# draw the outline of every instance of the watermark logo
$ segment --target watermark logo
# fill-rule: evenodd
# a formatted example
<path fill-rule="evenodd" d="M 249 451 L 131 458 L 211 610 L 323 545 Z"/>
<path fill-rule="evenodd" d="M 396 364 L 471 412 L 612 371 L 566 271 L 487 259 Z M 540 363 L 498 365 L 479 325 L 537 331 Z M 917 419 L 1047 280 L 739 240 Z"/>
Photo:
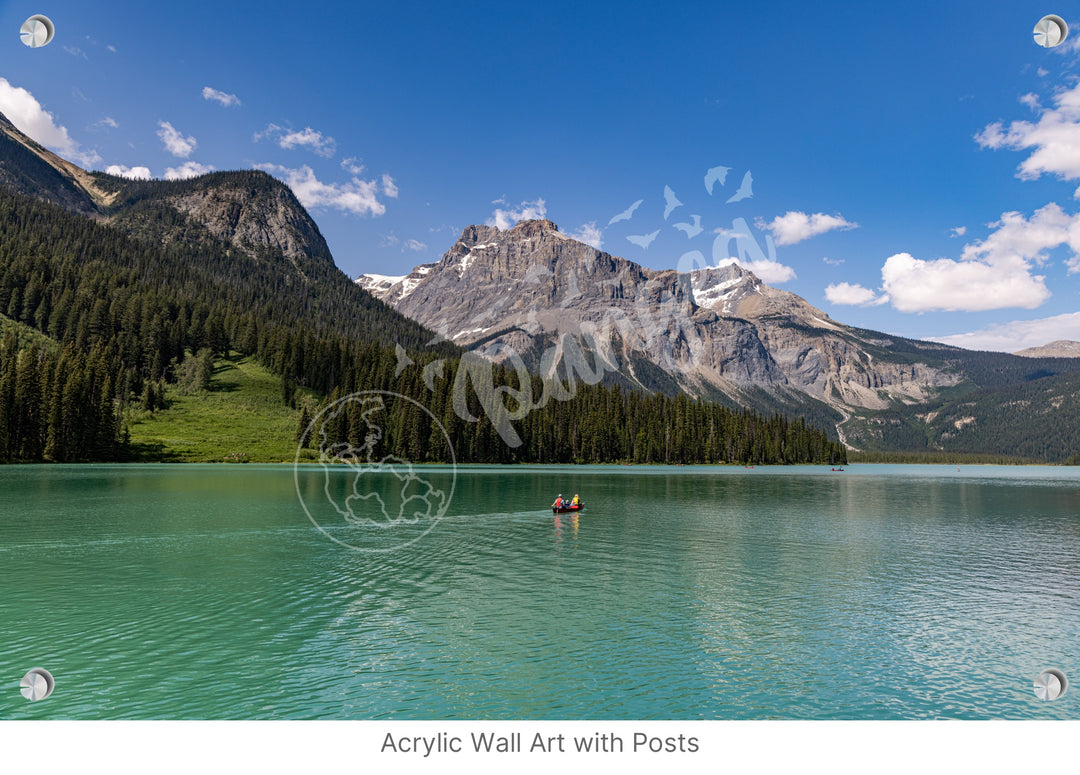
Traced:
<path fill-rule="evenodd" d="M 416 400 L 393 392 L 372 390 L 350 394 L 321 408 L 299 439 L 294 466 L 294 477 L 298 499 L 311 522 L 332 541 L 359 552 L 388 552 L 411 544 L 428 534 L 447 512 L 456 486 L 456 456 L 449 434 L 436 416 Z M 428 469 L 417 464 L 430 461 L 443 464 Z"/>

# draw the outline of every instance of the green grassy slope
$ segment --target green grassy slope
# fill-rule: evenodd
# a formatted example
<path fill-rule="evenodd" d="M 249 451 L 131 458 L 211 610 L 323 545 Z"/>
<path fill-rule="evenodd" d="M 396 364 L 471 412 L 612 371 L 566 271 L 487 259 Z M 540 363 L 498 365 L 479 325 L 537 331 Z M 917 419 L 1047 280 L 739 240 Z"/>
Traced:
<path fill-rule="evenodd" d="M 300 412 L 283 404 L 281 379 L 251 359 L 235 357 L 216 360 L 211 386 L 208 391 L 185 395 L 173 390 L 166 394 L 168 407 L 152 413 L 138 411 L 129 417 L 132 450 L 137 460 L 147 462 L 293 462 L 296 450 L 294 437 Z"/>
<path fill-rule="evenodd" d="M 48 336 L 25 324 L 15 321 L 0 312 L 0 340 L 11 330 L 15 331 L 21 347 L 35 344 L 41 347 L 54 348 L 58 347 L 57 342 Z"/>

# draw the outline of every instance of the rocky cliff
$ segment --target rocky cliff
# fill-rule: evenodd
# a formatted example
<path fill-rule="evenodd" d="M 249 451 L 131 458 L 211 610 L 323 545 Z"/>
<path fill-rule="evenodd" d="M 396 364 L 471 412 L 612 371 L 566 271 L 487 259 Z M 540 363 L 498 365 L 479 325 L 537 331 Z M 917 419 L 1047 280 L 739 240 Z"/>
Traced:
<path fill-rule="evenodd" d="M 402 312 L 453 341 L 497 361 L 517 360 L 547 376 L 577 374 L 621 376 L 624 382 L 651 389 L 680 385 L 718 388 L 730 394 L 737 384 L 780 384 L 785 381 L 747 321 L 721 317 L 695 304 L 689 276 L 672 271 L 654 271 L 566 237 L 550 220 L 525 221 L 505 232 L 489 226 L 469 226 L 439 262 L 418 267 L 405 277 L 362 276 L 358 282 Z"/>
<path fill-rule="evenodd" d="M 691 274 L 696 302 L 719 313 L 752 321 L 761 340 L 785 376 L 794 387 L 826 402 L 851 407 L 882 409 L 897 401 L 925 401 L 943 387 L 954 385 L 962 378 L 956 371 L 897 357 L 887 349 L 893 339 L 874 332 L 862 332 L 834 321 L 825 313 L 793 293 L 769 287 L 750 272 L 733 263 L 719 267 L 697 270 Z"/>
<path fill-rule="evenodd" d="M 550 221 L 525 221 L 504 232 L 489 226 L 469 226 L 439 262 L 420 266 L 404 277 L 362 276 L 357 282 L 402 312 L 457 343 L 497 361 L 518 360 L 546 376 L 606 372 L 648 389 L 678 390 L 709 397 L 721 394 L 741 403 L 757 403 L 748 391 L 766 391 L 790 401 L 793 394 L 839 408 L 882 408 L 896 401 L 921 401 L 941 387 L 957 383 L 961 377 L 944 367 L 891 356 L 888 338 L 839 324 L 795 294 L 771 288 L 736 263 L 687 273 L 652 270 L 569 238 Z"/>
<path fill-rule="evenodd" d="M 40 146 L 0 114 L 0 186 L 8 190 L 52 202 L 70 211 L 114 225 L 138 237 L 165 244 L 179 239 L 191 243 L 217 241 L 255 258 L 278 253 L 299 267 L 311 260 L 331 261 L 330 251 L 317 226 L 286 184 L 261 171 L 219 172 L 181 181 L 133 180 L 85 170 Z"/>
<path fill-rule="evenodd" d="M 114 203 L 106 210 L 107 221 L 132 233 L 166 243 L 178 239 L 193 242 L 215 240 L 253 257 L 278 253 L 297 265 L 313 259 L 331 261 L 329 248 L 317 226 L 286 185 L 262 171 L 250 170 L 213 173 L 181 181 L 131 181 L 95 172 L 95 181 L 101 189 L 115 193 Z"/>

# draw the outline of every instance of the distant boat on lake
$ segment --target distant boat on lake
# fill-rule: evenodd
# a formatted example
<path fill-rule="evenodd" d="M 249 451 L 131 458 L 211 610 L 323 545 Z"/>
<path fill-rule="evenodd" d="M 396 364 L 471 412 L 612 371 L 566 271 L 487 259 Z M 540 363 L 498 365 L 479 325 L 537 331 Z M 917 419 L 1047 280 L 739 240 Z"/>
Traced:
<path fill-rule="evenodd" d="M 577 506 L 567 505 L 558 507 L 552 506 L 553 514 L 558 514 L 572 512 L 577 512 L 583 509 L 583 503 L 579 503 Z"/>

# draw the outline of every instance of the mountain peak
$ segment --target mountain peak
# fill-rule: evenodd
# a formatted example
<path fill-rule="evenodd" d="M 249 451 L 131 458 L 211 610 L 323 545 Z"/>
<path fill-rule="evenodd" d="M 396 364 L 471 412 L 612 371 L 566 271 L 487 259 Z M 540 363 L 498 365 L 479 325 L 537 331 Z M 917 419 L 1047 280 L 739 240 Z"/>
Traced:
<path fill-rule="evenodd" d="M 117 202 L 111 221 L 116 225 L 140 233 L 146 231 L 146 223 L 155 221 L 143 212 L 148 203 L 172 210 L 196 225 L 212 238 L 254 257 L 266 250 L 276 251 L 295 263 L 309 258 L 329 259 L 330 251 L 317 226 L 286 184 L 260 170 L 214 171 L 202 176 L 177 181 L 133 180 L 95 173 L 102 186 L 117 190 Z"/>
<path fill-rule="evenodd" d="M 310 259 L 332 262 L 330 251 L 317 226 L 286 184 L 259 170 L 221 171 L 183 180 L 134 180 L 98 172 L 89 172 L 45 149 L 0 113 L 0 188 L 60 205 L 67 210 L 108 223 L 135 236 L 163 245 L 175 240 L 218 243 L 256 258 L 266 252 L 279 253 L 298 266 Z"/>
<path fill-rule="evenodd" d="M 547 219 L 536 219 L 534 220 L 524 220 L 519 222 L 509 230 L 510 233 L 522 236 L 541 236 L 548 233 L 558 233 L 558 225 Z"/>
<path fill-rule="evenodd" d="M 881 352 L 882 342 L 831 320 L 827 314 L 791 292 L 770 287 L 748 269 L 733 262 L 686 272 L 650 269 L 562 234 L 552 221 L 525 220 L 504 231 L 491 226 L 470 226 L 438 262 L 422 265 L 403 277 L 361 276 L 357 282 L 400 311 L 453 342 L 494 361 L 516 358 L 546 376 L 587 368 L 597 376 L 652 390 L 684 390 L 695 395 L 724 395 L 735 401 L 749 400 L 747 389 L 771 391 L 776 401 L 819 402 L 826 405 L 883 409 L 893 401 L 919 401 L 941 386 L 955 384 L 959 378 L 935 364 L 911 364 L 905 355 L 894 359 Z"/>

